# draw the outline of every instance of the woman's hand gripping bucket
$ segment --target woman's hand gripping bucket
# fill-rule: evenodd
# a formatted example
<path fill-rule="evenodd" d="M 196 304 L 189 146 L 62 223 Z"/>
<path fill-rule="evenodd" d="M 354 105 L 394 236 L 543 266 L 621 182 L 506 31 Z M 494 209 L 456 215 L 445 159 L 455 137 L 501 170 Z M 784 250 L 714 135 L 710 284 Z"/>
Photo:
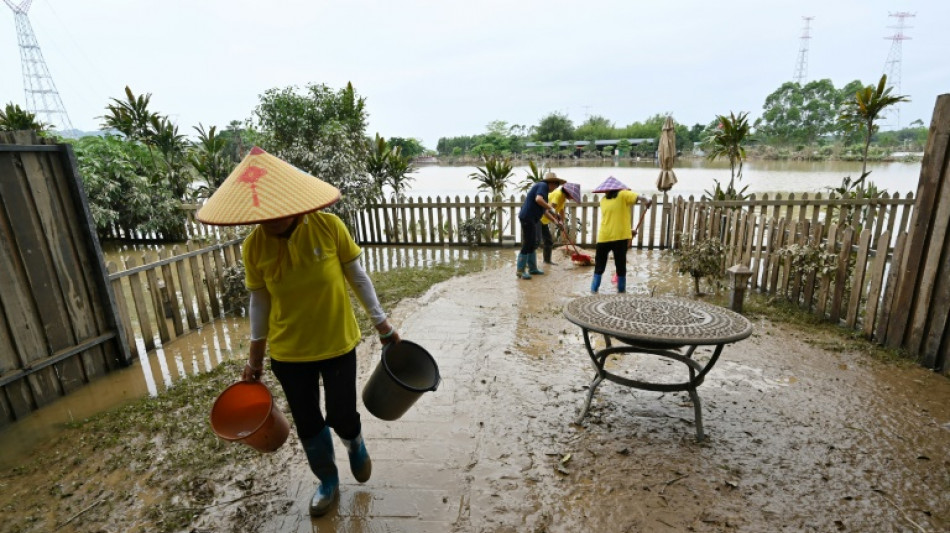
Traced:
<path fill-rule="evenodd" d="M 219 395 L 211 410 L 210 420 L 213 431 L 223 439 L 234 442 L 241 442 L 261 452 L 274 452 L 287 440 L 290 425 L 287 419 L 277 407 L 269 390 L 263 383 L 257 382 L 242 381 L 233 384 Z"/>
<path fill-rule="evenodd" d="M 362 396 L 364 405 L 371 414 L 380 419 L 390 421 L 397 420 L 426 392 L 435 391 L 441 380 L 438 367 L 432 355 L 419 345 L 403 339 L 401 342 L 388 344 L 383 347 L 381 359 L 363 389 Z"/>

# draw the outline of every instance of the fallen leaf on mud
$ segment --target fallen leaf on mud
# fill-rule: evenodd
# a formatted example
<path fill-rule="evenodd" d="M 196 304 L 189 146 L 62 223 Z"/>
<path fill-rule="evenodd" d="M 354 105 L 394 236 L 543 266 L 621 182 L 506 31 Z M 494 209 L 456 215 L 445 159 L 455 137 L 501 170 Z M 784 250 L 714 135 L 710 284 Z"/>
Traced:
<path fill-rule="evenodd" d="M 559 464 L 562 466 L 566 465 L 570 460 L 572 458 L 572 454 L 568 453 L 560 459 Z"/>
<path fill-rule="evenodd" d="M 925 455 L 921 455 L 916 458 L 919 460 L 924 460 L 928 461 L 931 459 L 927 456 Z"/>
<path fill-rule="evenodd" d="M 734 489 L 738 487 L 738 482 L 731 481 L 727 480 L 724 484 L 733 489 Z"/>
<path fill-rule="evenodd" d="M 558 466 L 555 470 L 559 473 L 563 475 L 570 475 L 571 473 L 570 471 L 564 468 L 560 465 L 558 465 Z"/>

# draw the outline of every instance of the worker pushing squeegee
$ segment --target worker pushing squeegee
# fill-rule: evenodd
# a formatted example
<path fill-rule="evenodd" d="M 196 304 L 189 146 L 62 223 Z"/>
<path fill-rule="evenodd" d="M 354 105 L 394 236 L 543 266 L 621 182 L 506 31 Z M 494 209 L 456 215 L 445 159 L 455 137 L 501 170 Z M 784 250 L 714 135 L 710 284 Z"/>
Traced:
<path fill-rule="evenodd" d="M 608 254 L 613 253 L 615 269 L 617 273 L 617 293 L 626 293 L 626 253 L 632 241 L 634 230 L 632 226 L 631 207 L 639 202 L 649 209 L 652 205 L 652 200 L 634 193 L 623 183 L 611 176 L 592 191 L 596 193 L 604 193 L 604 197 L 600 200 L 600 224 L 597 239 L 595 256 L 594 273 L 591 284 L 591 293 L 597 293 L 600 287 L 602 276 L 606 269 Z"/>

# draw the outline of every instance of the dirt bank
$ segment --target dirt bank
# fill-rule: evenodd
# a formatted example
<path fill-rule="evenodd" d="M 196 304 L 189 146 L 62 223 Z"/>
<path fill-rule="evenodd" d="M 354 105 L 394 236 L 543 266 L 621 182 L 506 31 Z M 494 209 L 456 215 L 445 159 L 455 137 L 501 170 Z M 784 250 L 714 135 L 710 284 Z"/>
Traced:
<path fill-rule="evenodd" d="M 562 318 L 561 309 L 570 299 L 586 294 L 590 271 L 563 261 L 543 277 L 519 282 L 510 266 L 444 282 L 419 299 L 404 302 L 393 314 L 405 337 L 425 346 L 439 361 L 444 380 L 437 392 L 426 394 L 400 421 L 384 422 L 364 413 L 364 429 L 375 472 L 367 484 L 357 485 L 340 459 L 342 490 L 339 508 L 317 521 L 306 516 L 306 505 L 315 483 L 294 435 L 275 455 L 238 454 L 175 497 L 172 503 L 192 516 L 181 531 L 404 531 L 408 532 L 747 531 L 945 531 L 950 529 L 950 380 L 916 367 L 877 362 L 838 333 L 785 326 L 754 316 L 754 336 L 729 347 L 700 390 L 707 441 L 696 443 L 689 395 L 633 391 L 608 382 L 598 388 L 590 413 L 581 425 L 573 424 L 593 373 L 579 329 Z M 37 453 L 64 458 L 60 469 L 0 472 L 0 531 L 150 531 L 150 465 L 130 465 L 98 480 L 87 456 L 82 466 L 88 479 L 69 481 L 68 457 L 77 452 L 66 442 Z M 684 291 L 688 284 L 656 285 L 652 279 L 673 277 L 660 260 L 648 255 L 631 275 L 632 290 Z M 681 370 L 663 363 L 625 358 L 610 363 L 615 372 L 667 373 Z M 364 383 L 376 362 L 379 345 L 372 339 L 360 346 L 360 384 Z"/>

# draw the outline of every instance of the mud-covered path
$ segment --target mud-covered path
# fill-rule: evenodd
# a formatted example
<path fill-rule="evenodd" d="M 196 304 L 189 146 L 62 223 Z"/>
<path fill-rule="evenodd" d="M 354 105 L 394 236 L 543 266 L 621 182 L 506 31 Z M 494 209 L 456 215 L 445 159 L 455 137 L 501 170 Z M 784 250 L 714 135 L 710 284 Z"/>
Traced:
<path fill-rule="evenodd" d="M 921 369 L 874 362 L 866 354 L 840 351 L 842 344 L 830 334 L 800 331 L 759 319 L 752 337 L 729 347 L 700 390 L 708 440 L 696 443 L 689 396 L 635 391 L 607 382 L 598 389 L 590 413 L 581 426 L 573 424 L 593 373 L 579 329 L 565 320 L 560 311 L 569 299 L 586 294 L 590 271 L 564 261 L 542 277 L 520 282 L 510 266 L 448 281 L 417 300 L 403 304 L 394 314 L 405 338 L 425 346 L 438 360 L 444 381 L 437 392 L 425 394 L 401 420 L 386 423 L 364 413 L 364 430 L 374 462 L 374 477 L 364 485 L 355 484 L 339 456 L 343 484 L 339 509 L 316 521 L 306 516 L 306 503 L 315 485 L 295 438 L 273 460 L 263 461 L 254 475 L 275 489 L 272 499 L 253 498 L 206 511 L 197 530 L 314 531 L 550 531 L 945 531 L 950 529 L 950 380 Z M 615 371 L 662 373 L 682 371 L 659 361 L 614 361 Z M 374 340 L 360 347 L 362 384 L 373 369 L 379 346 Z M 633 291 L 654 288 L 634 279 Z"/>
<path fill-rule="evenodd" d="M 595 532 L 950 531 L 950 380 L 912 365 L 877 362 L 838 332 L 784 325 L 754 317 L 754 336 L 730 346 L 700 388 L 707 440 L 697 444 L 689 395 L 636 391 L 608 382 L 598 387 L 590 412 L 581 425 L 573 424 L 594 374 L 579 329 L 563 318 L 562 309 L 569 300 L 587 294 L 591 271 L 563 260 L 546 275 L 527 281 L 516 280 L 512 264 L 440 283 L 419 299 L 404 301 L 392 314 L 404 338 L 423 345 L 437 358 L 444 381 L 436 392 L 426 393 L 400 421 L 382 422 L 362 410 L 367 445 L 374 462 L 373 478 L 361 485 L 352 481 L 341 446 L 337 446 L 342 485 L 340 504 L 326 516 L 312 521 L 306 507 L 316 484 L 294 434 L 276 454 L 247 453 L 223 467 L 180 475 L 188 484 L 162 508 L 189 513 L 187 532 Z M 121 459 L 74 446 L 66 438 L 41 449 L 48 467 L 0 473 L 0 531 L 148 532 L 157 530 L 151 467 L 141 462 L 117 470 L 105 463 Z M 659 253 L 630 253 L 629 290 L 685 295 L 690 286 Z M 665 377 L 686 369 L 660 361 L 626 356 L 610 361 L 612 372 Z M 359 347 L 359 386 L 365 383 L 379 358 L 379 341 L 370 338 Z M 186 421 L 195 432 L 209 431 L 205 417 Z M 243 445 L 221 442 L 222 450 L 244 450 Z M 613 292 L 607 273 L 602 292 Z"/>

